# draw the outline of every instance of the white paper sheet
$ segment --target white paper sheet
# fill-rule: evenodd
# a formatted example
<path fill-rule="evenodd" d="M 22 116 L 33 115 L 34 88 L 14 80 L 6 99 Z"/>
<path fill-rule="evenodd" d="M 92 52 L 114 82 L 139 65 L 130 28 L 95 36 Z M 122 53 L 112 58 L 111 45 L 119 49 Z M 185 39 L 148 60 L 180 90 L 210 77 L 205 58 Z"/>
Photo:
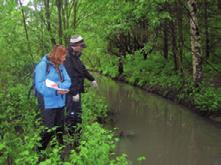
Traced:
<path fill-rule="evenodd" d="M 56 90 L 70 91 L 67 89 L 65 89 L 57 87 L 58 86 L 55 82 L 48 79 L 47 78 L 45 82 L 47 87 L 52 88 Z"/>

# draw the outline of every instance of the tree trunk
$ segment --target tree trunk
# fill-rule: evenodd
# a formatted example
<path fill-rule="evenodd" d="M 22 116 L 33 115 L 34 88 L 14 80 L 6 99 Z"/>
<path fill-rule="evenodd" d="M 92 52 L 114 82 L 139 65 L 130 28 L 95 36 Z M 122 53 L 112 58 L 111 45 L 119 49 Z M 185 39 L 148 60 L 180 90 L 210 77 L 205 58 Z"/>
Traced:
<path fill-rule="evenodd" d="M 209 38 L 208 23 L 208 1 L 206 0 L 204 0 L 204 16 L 205 30 L 205 55 L 206 59 L 208 59 L 210 55 L 210 45 L 209 45 L 210 43 Z"/>
<path fill-rule="evenodd" d="M 164 42 L 163 53 L 165 59 L 168 59 L 168 26 L 167 22 L 164 22 L 163 29 Z"/>
<path fill-rule="evenodd" d="M 178 2 L 176 4 L 177 19 L 178 35 L 178 47 L 179 61 L 180 65 L 179 68 L 181 72 L 183 72 L 183 68 L 182 64 L 183 54 L 184 41 L 183 36 L 183 11 L 182 4 Z"/>
<path fill-rule="evenodd" d="M 221 1 L 219 0 L 217 0 L 218 9 L 221 9 Z"/>
<path fill-rule="evenodd" d="M 172 44 L 172 49 L 174 64 L 174 68 L 176 71 L 179 70 L 179 64 L 178 55 L 177 44 L 177 40 L 176 35 L 177 37 L 177 32 L 175 31 L 177 31 L 174 21 L 171 21 L 170 26 L 171 26 L 171 30 Z"/>
<path fill-rule="evenodd" d="M 64 31 L 69 28 L 69 23 L 68 25 L 69 22 L 68 17 L 69 19 L 68 15 L 69 17 L 69 4 L 68 0 L 64 0 L 64 5 L 62 10 L 63 22 L 63 31 Z M 67 47 L 68 43 L 68 41 L 69 39 L 67 35 L 65 34 L 63 34 L 64 43 Z"/>
<path fill-rule="evenodd" d="M 77 14 L 76 16 L 77 12 L 77 0 L 71 0 L 73 1 L 68 0 L 64 0 L 63 3 L 64 3 L 63 6 L 62 10 L 63 24 L 63 32 L 68 29 L 72 28 L 74 32 L 76 27 L 77 21 L 76 23 L 77 19 Z M 67 45 L 69 44 L 70 34 L 67 34 L 63 33 L 64 44 Z M 71 17 L 71 21 L 70 19 Z"/>
<path fill-rule="evenodd" d="M 21 0 L 19 0 L 19 2 L 22 14 L 23 21 L 24 31 L 25 29 L 25 34 L 27 42 L 28 52 L 30 53 L 31 59 L 33 62 L 34 62 L 34 58 L 32 52 L 29 38 L 27 26 L 26 21 L 25 15 L 22 4 Z M 33 64 L 34 67 L 34 63 Z"/>
<path fill-rule="evenodd" d="M 201 47 L 200 40 L 199 27 L 197 18 L 196 13 L 197 15 L 197 5 L 196 0 L 188 0 L 187 2 L 189 7 L 190 13 L 190 24 L 191 42 L 192 57 L 193 71 L 193 78 L 195 85 L 195 86 L 199 86 L 202 80 L 203 75 L 202 68 L 202 62 Z"/>
<path fill-rule="evenodd" d="M 71 20 L 73 20 L 72 24 L 73 28 L 74 33 L 75 32 L 77 27 L 77 15 L 78 5 L 78 1 L 76 0 L 74 0 L 73 5 L 73 17 L 72 15 L 73 19 Z"/>
<path fill-rule="evenodd" d="M 58 25 L 59 23 L 58 30 L 59 40 L 59 44 L 62 44 L 62 39 L 63 35 L 62 28 L 62 12 L 63 0 L 56 0 L 56 4 L 58 12 Z"/>
<path fill-rule="evenodd" d="M 123 56 L 121 53 L 119 58 L 118 65 L 118 71 L 119 75 L 122 75 L 124 71 L 123 62 Z"/>
<path fill-rule="evenodd" d="M 52 34 L 51 26 L 50 13 L 50 0 L 44 0 L 45 9 L 46 21 L 47 25 L 47 29 L 49 33 L 51 40 L 52 45 L 55 45 L 56 43 L 56 41 Z"/>

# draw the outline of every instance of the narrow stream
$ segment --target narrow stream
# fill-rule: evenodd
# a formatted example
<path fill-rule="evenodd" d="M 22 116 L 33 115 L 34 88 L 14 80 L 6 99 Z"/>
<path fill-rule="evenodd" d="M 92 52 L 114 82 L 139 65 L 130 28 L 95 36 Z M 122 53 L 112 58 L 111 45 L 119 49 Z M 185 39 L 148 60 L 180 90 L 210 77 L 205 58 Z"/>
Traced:
<path fill-rule="evenodd" d="M 107 99 L 110 110 L 114 113 L 114 126 L 123 132 L 117 147 L 117 153 L 126 153 L 131 163 L 135 165 L 138 164 L 137 157 L 144 156 L 147 158 L 140 164 L 149 165 L 221 165 L 221 128 L 213 124 L 205 119 L 185 108 L 161 97 L 148 93 L 138 88 L 122 83 L 117 82 L 105 77 L 98 76 L 99 89 L 96 91 Z"/>

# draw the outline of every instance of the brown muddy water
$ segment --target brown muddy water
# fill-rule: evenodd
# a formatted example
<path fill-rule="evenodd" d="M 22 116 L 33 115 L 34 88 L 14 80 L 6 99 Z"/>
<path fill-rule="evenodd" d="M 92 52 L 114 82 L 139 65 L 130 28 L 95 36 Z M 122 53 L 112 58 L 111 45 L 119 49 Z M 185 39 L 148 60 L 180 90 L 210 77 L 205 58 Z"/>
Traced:
<path fill-rule="evenodd" d="M 112 128 L 117 128 L 122 135 L 117 145 L 117 153 L 126 153 L 131 164 L 135 165 L 139 164 L 148 165 L 221 165 L 221 127 L 213 123 L 183 107 L 163 98 L 146 92 L 140 89 L 123 83 L 117 82 L 105 77 L 98 76 L 98 81 L 99 87 L 96 91 L 107 100 L 110 111 L 114 113 L 113 119 Z M 141 162 L 136 160 L 141 156 L 145 156 L 145 160 Z"/>

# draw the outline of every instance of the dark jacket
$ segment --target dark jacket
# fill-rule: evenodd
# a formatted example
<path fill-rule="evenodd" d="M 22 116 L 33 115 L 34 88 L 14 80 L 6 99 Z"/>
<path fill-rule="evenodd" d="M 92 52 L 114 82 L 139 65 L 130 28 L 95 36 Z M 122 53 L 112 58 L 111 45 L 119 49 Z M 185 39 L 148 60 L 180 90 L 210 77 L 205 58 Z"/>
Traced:
<path fill-rule="evenodd" d="M 64 65 L 70 78 L 72 83 L 70 89 L 70 94 L 72 95 L 76 95 L 76 94 L 84 92 L 84 78 L 86 78 L 90 81 L 94 81 L 95 80 L 93 76 L 89 73 L 84 64 L 81 62 L 80 57 L 81 53 L 80 55 L 72 54 L 74 53 L 73 51 L 69 51 L 69 52 L 64 63 Z"/>

